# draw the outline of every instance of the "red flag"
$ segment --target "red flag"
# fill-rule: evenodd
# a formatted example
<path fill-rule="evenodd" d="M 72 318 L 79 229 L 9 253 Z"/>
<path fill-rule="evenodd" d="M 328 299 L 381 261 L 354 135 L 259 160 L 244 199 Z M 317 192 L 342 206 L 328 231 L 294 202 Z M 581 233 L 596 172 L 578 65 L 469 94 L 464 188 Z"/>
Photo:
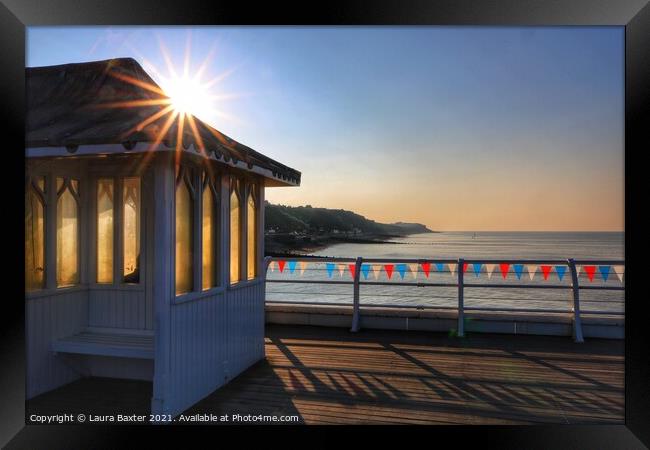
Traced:
<path fill-rule="evenodd" d="M 464 263 L 463 266 L 463 273 L 465 273 L 466 272 L 468 267 L 468 263 Z"/>
<path fill-rule="evenodd" d="M 431 264 L 427 262 L 423 263 L 421 263 L 422 268 L 427 278 L 429 277 L 430 269 Z"/>
<path fill-rule="evenodd" d="M 584 269 L 587 274 L 588 277 L 590 282 L 594 281 L 593 280 L 596 268 L 594 265 L 589 265 L 591 266 L 583 266 Z"/>
<path fill-rule="evenodd" d="M 281 260 L 278 261 L 279 271 L 282 273 L 284 269 L 286 262 L 287 261 Z"/>
<path fill-rule="evenodd" d="M 502 275 L 503 279 L 506 279 L 508 272 L 510 264 L 506 263 L 502 263 L 498 266 L 500 267 L 500 271 Z"/>
<path fill-rule="evenodd" d="M 355 276 L 355 268 L 356 268 L 355 264 L 349 264 L 348 266 L 350 274 L 351 274 L 352 278 L 356 277 Z"/>
<path fill-rule="evenodd" d="M 547 280 L 551 270 L 551 266 L 549 265 L 542 265 L 540 266 L 543 273 L 543 276 L 544 280 Z"/>
<path fill-rule="evenodd" d="M 393 264 L 385 264 L 384 266 L 384 270 L 385 270 L 389 279 L 391 279 L 394 267 Z"/>

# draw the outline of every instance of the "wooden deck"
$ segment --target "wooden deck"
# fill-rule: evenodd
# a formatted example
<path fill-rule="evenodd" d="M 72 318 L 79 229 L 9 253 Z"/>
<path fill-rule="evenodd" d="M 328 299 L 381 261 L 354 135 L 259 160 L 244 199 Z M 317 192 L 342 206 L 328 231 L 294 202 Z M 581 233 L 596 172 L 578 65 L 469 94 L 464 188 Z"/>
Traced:
<path fill-rule="evenodd" d="M 185 414 L 293 415 L 304 424 L 518 424 L 541 423 L 624 423 L 624 341 L 589 339 L 583 344 L 575 344 L 569 338 L 480 334 L 460 339 L 432 333 L 377 331 L 362 331 L 354 335 L 343 329 L 273 325 L 267 327 L 266 351 L 267 359 L 255 365 L 224 387 L 192 407 Z M 113 414 L 120 412 L 148 413 L 152 388 L 150 383 L 134 381 L 102 379 L 84 379 L 29 401 L 28 412 L 40 414 L 74 412 Z"/>

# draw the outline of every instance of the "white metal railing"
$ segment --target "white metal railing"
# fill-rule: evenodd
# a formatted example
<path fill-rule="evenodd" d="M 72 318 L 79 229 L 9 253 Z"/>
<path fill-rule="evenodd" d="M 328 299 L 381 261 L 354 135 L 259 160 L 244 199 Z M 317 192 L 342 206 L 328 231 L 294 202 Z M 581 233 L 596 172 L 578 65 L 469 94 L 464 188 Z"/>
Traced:
<path fill-rule="evenodd" d="M 266 257 L 264 266 L 266 283 L 320 284 L 339 285 L 352 285 L 352 304 L 353 310 L 351 331 L 356 332 L 360 326 L 360 290 L 362 285 L 436 287 L 457 288 L 457 303 L 456 307 L 430 306 L 430 308 L 456 309 L 458 323 L 457 336 L 464 336 L 465 311 L 482 311 L 564 313 L 572 313 L 573 337 L 576 342 L 583 342 L 580 302 L 580 290 L 611 290 L 624 291 L 624 284 L 612 286 L 596 285 L 589 286 L 579 284 L 578 266 L 592 267 L 599 266 L 625 266 L 624 260 L 566 259 L 466 259 L 419 259 L 397 258 L 358 258 L 301 256 L 284 258 L 274 257 Z M 542 309 L 465 306 L 465 290 L 475 288 L 502 289 L 516 288 L 521 289 L 562 289 L 571 291 L 570 309 Z M 513 265 L 526 264 L 545 265 L 567 267 L 571 283 L 563 284 L 546 283 L 542 284 L 526 283 L 469 283 L 465 282 L 466 268 L 469 264 L 475 265 L 504 264 Z M 424 264 L 456 264 L 456 282 L 426 282 L 376 281 L 361 280 L 362 266 L 366 264 L 389 264 Z M 266 276 L 269 265 L 273 262 L 293 264 L 294 269 L 297 262 L 321 263 L 347 263 L 350 269 L 352 280 L 316 279 L 270 279 Z M 368 304 L 363 307 L 425 308 L 420 306 L 377 304 Z M 623 315 L 624 313 L 613 311 L 589 310 L 589 314 Z M 323 302 L 310 301 L 308 302 L 290 302 L 295 304 L 323 305 Z M 343 305 L 340 303 L 326 303 L 330 305 Z M 266 303 L 278 303 L 273 300 Z M 350 268 L 354 265 L 354 271 Z M 520 273 L 517 279 L 521 279 Z"/>

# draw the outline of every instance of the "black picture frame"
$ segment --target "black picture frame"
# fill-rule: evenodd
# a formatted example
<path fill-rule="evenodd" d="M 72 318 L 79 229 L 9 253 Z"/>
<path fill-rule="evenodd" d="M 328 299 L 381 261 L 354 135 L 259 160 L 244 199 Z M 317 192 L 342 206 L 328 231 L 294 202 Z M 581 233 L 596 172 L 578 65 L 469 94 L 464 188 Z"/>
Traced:
<path fill-rule="evenodd" d="M 4 176 L 5 210 L 18 237 L 2 243 L 6 260 L 20 259 L 22 252 L 20 215 L 12 212 L 23 206 L 21 195 L 12 195 L 21 184 L 24 171 L 24 122 L 25 27 L 40 25 L 253 25 L 266 24 L 289 25 L 546 25 L 605 25 L 624 26 L 626 39 L 625 62 L 625 244 L 626 254 L 625 425 L 616 426 L 466 427 L 377 428 L 363 429 L 365 447 L 374 439 L 395 438 L 406 445 L 461 446 L 470 438 L 478 444 L 501 448 L 642 448 L 650 445 L 649 409 L 650 397 L 650 357 L 642 296 L 639 292 L 640 262 L 635 252 L 644 247 L 647 220 L 643 219 L 643 154 L 648 148 L 650 89 L 650 6 L 646 0 L 506 0 L 478 1 L 456 0 L 413 0 L 333 1 L 313 3 L 266 2 L 254 5 L 242 2 L 149 0 L 145 1 L 4 0 L 0 7 L 0 29 L 3 61 L 0 86 L 3 101 L 0 110 L 4 127 Z M 166 437 L 180 431 L 183 436 L 189 435 L 183 427 L 121 427 L 66 425 L 25 425 L 24 410 L 25 358 L 23 286 L 10 281 L 23 276 L 19 261 L 14 274 L 5 272 L 7 290 L 2 303 L 2 346 L 0 420 L 0 444 L 9 448 L 72 448 L 133 447 L 133 433 L 155 433 Z M 304 430 L 291 429 L 292 440 L 306 445 L 342 442 L 333 433 L 312 427 L 308 432 L 320 434 L 317 438 L 303 436 Z M 220 427 L 192 427 L 191 437 L 199 437 L 197 430 L 224 433 Z M 441 438 L 452 441 L 442 445 Z M 281 427 L 274 430 L 289 431 Z"/>

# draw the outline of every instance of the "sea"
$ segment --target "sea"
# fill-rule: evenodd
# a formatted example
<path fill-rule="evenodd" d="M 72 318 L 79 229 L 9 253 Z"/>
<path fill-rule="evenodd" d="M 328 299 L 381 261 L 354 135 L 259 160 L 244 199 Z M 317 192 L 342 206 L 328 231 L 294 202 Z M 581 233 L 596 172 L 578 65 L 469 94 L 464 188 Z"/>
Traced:
<path fill-rule="evenodd" d="M 411 235 L 393 239 L 386 243 L 349 243 L 333 245 L 313 253 L 314 256 L 338 257 L 440 259 L 563 259 L 624 260 L 624 232 L 438 232 Z M 501 266 L 497 260 L 490 274 L 485 263 L 479 266 L 470 264 L 464 274 L 464 305 L 469 308 L 516 309 L 547 311 L 571 310 L 572 304 L 571 277 L 568 270 L 553 266 L 545 274 L 540 265 Z M 387 268 L 382 264 L 367 263 L 361 275 L 360 302 L 361 306 L 394 306 L 456 308 L 459 290 L 452 286 L 426 286 L 430 284 L 456 283 L 457 275 L 454 267 L 431 264 L 427 274 L 421 264 L 398 266 L 399 260 Z M 274 263 L 267 273 L 267 280 L 278 280 L 267 284 L 267 301 L 352 305 L 353 286 L 349 284 L 306 283 L 303 281 L 352 281 L 349 263 L 310 262 L 303 264 L 286 260 L 280 272 L 279 261 Z M 624 290 L 580 289 L 580 307 L 584 312 L 624 313 L 625 301 Z M 593 272 L 579 265 L 579 284 L 591 287 L 624 287 L 625 275 L 621 267 L 597 266 Z M 555 285 L 564 287 L 559 289 L 476 287 L 470 285 L 485 283 L 510 286 L 521 284 L 545 286 Z M 372 285 L 373 281 L 387 283 L 409 283 L 409 285 Z M 292 283 L 295 279 L 304 283 Z"/>

